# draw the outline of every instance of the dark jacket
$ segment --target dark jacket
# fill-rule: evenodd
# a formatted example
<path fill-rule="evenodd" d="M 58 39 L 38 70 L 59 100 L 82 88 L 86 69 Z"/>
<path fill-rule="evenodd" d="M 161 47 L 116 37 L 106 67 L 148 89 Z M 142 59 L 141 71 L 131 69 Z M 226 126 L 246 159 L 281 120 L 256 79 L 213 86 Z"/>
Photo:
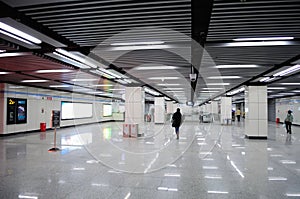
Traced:
<path fill-rule="evenodd" d="M 181 124 L 182 116 L 180 112 L 181 111 L 178 111 L 174 113 L 172 117 L 172 127 L 179 127 Z"/>

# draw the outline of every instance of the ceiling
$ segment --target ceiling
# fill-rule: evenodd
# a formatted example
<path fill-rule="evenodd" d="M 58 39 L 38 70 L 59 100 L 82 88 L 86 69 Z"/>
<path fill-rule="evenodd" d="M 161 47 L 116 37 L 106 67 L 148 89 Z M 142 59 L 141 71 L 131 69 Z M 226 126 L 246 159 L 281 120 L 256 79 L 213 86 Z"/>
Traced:
<path fill-rule="evenodd" d="M 39 39 L 41 43 L 27 43 L 14 38 L 0 31 L 0 72 L 8 72 L 0 75 L 0 81 L 57 90 L 90 94 L 107 97 L 121 98 L 119 90 L 126 86 L 145 86 L 151 91 L 149 96 L 162 95 L 180 102 L 193 101 L 197 104 L 203 103 L 234 90 L 244 85 L 266 85 L 279 88 L 269 90 L 269 98 L 299 95 L 297 90 L 299 86 L 300 70 L 296 70 L 292 73 L 274 78 L 272 75 L 300 63 L 300 7 L 299 0 L 271 0 L 267 1 L 251 0 L 217 0 L 205 2 L 194 0 L 92 0 L 88 1 L 78 0 L 2 0 L 0 8 L 0 21 Z M 275 44 L 266 45 L 270 40 L 258 41 L 261 37 L 265 38 L 286 37 L 294 37 L 286 41 L 280 41 Z M 218 68 L 225 65 L 243 66 L 251 65 L 247 68 Z M 252 43 L 234 40 L 241 38 L 257 38 Z M 197 73 L 197 81 L 191 83 L 189 73 Z M 22 82 L 26 80 L 42 80 L 46 82 Z M 54 70 L 62 70 L 58 72 L 51 71 L 40 73 L 39 70 Z M 262 83 L 261 79 L 268 77 L 273 78 Z M 6 56 L 14 52 L 14 56 Z"/>

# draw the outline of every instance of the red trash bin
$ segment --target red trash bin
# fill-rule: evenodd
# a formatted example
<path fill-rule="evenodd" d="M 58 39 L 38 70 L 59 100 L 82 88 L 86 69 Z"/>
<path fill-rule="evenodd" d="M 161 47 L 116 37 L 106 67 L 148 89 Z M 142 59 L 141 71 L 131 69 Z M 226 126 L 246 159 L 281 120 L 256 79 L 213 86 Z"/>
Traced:
<path fill-rule="evenodd" d="M 45 132 L 46 130 L 46 123 L 40 123 L 40 130 L 41 132 Z"/>
<path fill-rule="evenodd" d="M 276 118 L 276 123 L 280 123 L 280 118 Z"/>

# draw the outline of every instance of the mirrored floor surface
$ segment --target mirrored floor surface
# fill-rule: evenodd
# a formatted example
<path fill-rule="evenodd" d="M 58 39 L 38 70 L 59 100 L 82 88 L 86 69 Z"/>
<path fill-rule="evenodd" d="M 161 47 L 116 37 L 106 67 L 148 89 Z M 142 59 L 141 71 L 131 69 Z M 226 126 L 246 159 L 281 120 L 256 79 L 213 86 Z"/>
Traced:
<path fill-rule="evenodd" d="M 56 146 L 61 150 L 57 152 L 49 152 L 48 149 L 54 147 L 54 131 L 50 130 L 46 132 L 25 134 L 0 138 L 0 199 L 22 198 L 37 199 L 45 198 L 49 199 L 56 198 L 62 199 L 91 198 L 123 199 L 144 198 L 235 198 L 239 199 L 246 198 L 273 198 L 300 198 L 300 127 L 292 126 L 292 136 L 287 135 L 281 124 L 269 123 L 269 132 L 267 140 L 251 140 L 244 138 L 244 127 L 243 122 L 237 122 L 227 126 L 216 123 L 185 122 L 180 129 L 180 137 L 178 141 L 170 124 L 160 124 L 146 123 L 139 126 L 139 133 L 141 137 L 124 138 L 122 132 L 123 124 L 112 122 L 57 129 L 57 141 Z"/>

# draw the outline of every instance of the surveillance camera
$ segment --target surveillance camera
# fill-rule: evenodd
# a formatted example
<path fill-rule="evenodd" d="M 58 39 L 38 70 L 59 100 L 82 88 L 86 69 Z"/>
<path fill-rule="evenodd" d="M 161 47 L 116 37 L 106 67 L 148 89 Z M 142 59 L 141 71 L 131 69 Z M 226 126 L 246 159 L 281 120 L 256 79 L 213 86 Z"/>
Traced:
<path fill-rule="evenodd" d="M 197 78 L 197 74 L 190 74 L 190 80 L 193 82 L 195 82 Z"/>

